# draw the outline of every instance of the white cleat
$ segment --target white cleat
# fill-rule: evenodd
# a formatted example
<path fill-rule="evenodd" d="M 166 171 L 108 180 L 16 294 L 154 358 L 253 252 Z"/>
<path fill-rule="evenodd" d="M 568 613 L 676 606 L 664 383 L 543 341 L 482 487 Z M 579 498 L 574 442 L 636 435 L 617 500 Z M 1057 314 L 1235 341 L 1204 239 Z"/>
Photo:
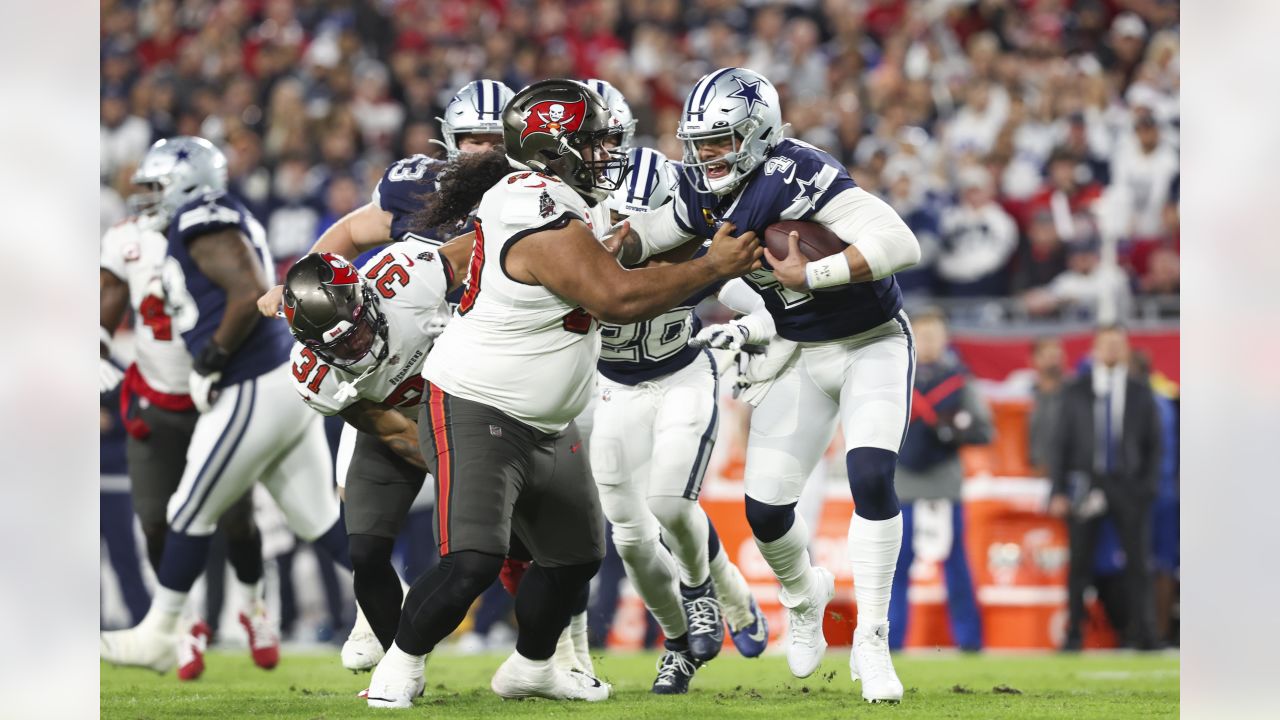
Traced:
<path fill-rule="evenodd" d="M 164 674 L 173 669 L 177 664 L 178 638 L 176 634 L 166 634 L 149 629 L 145 626 L 138 626 L 130 629 L 100 633 L 100 658 L 115 665 L 143 667 Z"/>
<path fill-rule="evenodd" d="M 851 676 L 854 681 L 862 680 L 862 697 L 869 702 L 900 702 L 903 696 L 904 690 L 893 666 L 888 643 L 888 622 L 864 630 L 862 627 L 856 627 L 850 657 Z"/>
<path fill-rule="evenodd" d="M 387 662 L 382 660 L 373 671 L 368 688 L 364 695 L 370 708 L 402 709 L 411 707 L 413 698 L 423 695 L 426 684 L 424 668 L 426 663 Z"/>
<path fill-rule="evenodd" d="M 385 652 L 375 634 L 370 630 L 361 630 L 358 624 L 352 631 L 342 647 L 341 654 L 341 659 L 343 667 L 353 672 L 367 672 L 372 670 L 381 660 Z"/>
<path fill-rule="evenodd" d="M 834 596 L 834 577 L 826 568 L 814 566 L 810 595 L 806 597 L 792 597 L 784 590 L 779 594 L 781 604 L 788 609 L 788 636 L 787 657 L 789 668 L 795 677 L 804 678 L 816 671 L 820 665 L 827 647 L 823 631 L 823 622 L 826 606 Z"/>
<path fill-rule="evenodd" d="M 591 675 L 576 670 L 562 671 L 551 661 L 531 661 L 514 652 L 499 668 L 491 680 L 491 690 L 505 699 L 542 698 L 558 700 L 580 700 L 590 702 L 603 701 L 610 696 L 611 686 Z"/>

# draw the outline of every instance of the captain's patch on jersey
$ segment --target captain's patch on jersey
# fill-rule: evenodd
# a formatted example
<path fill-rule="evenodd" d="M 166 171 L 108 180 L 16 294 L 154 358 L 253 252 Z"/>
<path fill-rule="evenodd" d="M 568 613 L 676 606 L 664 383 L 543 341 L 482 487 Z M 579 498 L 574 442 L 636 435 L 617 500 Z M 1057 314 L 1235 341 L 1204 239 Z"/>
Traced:
<path fill-rule="evenodd" d="M 543 190 L 539 197 L 539 215 L 543 218 L 549 218 L 554 214 L 556 205 L 554 201 L 546 190 Z"/>

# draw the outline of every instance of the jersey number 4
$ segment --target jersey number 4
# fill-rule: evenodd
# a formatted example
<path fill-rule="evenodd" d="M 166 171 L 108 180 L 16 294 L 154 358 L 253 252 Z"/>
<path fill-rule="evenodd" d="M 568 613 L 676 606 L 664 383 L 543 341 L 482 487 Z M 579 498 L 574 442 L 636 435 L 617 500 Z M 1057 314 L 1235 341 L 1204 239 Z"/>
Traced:
<path fill-rule="evenodd" d="M 169 341 L 173 340 L 172 320 L 166 311 L 164 300 L 158 296 L 149 294 L 140 303 L 138 309 L 141 322 L 151 330 L 154 339 L 158 341 Z"/>
<path fill-rule="evenodd" d="M 374 286 L 381 296 L 388 299 L 395 297 L 397 292 L 393 285 L 397 284 L 401 287 L 407 286 L 410 280 L 410 276 L 403 264 L 396 262 L 397 258 L 391 254 L 387 254 L 380 260 L 366 273 L 366 277 L 374 282 Z"/>

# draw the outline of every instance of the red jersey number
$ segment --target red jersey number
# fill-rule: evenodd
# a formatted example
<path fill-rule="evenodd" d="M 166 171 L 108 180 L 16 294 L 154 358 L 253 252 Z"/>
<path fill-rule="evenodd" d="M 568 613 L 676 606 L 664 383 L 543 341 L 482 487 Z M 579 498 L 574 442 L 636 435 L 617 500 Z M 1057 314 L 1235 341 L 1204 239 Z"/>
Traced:
<path fill-rule="evenodd" d="M 165 305 L 163 299 L 155 295 L 147 295 L 139 305 L 139 316 L 142 323 L 151 329 L 154 339 L 160 341 L 171 341 L 173 338 L 171 317 L 166 313 Z"/>
<path fill-rule="evenodd" d="M 475 238 L 468 271 L 467 286 L 458 306 L 459 315 L 465 315 L 473 308 L 481 289 L 481 277 L 485 260 L 484 253 L 484 239 L 480 221 L 476 219 L 475 224 Z"/>
<path fill-rule="evenodd" d="M 296 380 L 301 383 L 306 383 L 306 388 L 313 393 L 319 393 L 321 384 L 323 380 L 330 370 L 330 366 L 319 361 L 319 359 L 311 349 L 304 347 L 301 352 L 302 360 L 292 366 L 292 371 Z M 314 377 L 308 382 L 312 375 L 314 370 Z"/>
<path fill-rule="evenodd" d="M 388 254 L 372 267 L 365 276 L 370 280 L 375 281 L 374 286 L 381 296 L 388 299 L 395 297 L 397 292 L 394 286 L 397 282 L 400 287 L 407 286 L 410 280 L 410 276 L 404 265 L 398 262 L 393 255 Z"/>
<path fill-rule="evenodd" d="M 566 315 L 562 319 L 562 324 L 565 330 L 577 334 L 586 335 L 590 330 L 594 317 L 581 308 L 577 308 Z"/>
<path fill-rule="evenodd" d="M 414 375 L 405 380 L 385 399 L 385 403 L 394 407 L 413 407 L 421 403 L 424 391 L 424 378 L 420 375 Z"/>

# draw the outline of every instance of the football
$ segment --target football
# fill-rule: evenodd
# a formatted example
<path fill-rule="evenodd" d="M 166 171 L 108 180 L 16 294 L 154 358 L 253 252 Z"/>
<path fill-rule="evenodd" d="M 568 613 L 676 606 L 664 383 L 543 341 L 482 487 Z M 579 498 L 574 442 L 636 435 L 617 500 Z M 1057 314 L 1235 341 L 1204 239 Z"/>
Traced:
<path fill-rule="evenodd" d="M 780 260 L 786 258 L 789 253 L 788 234 L 793 231 L 799 233 L 799 247 L 802 254 L 810 261 L 818 260 L 843 251 L 846 245 L 835 233 L 819 223 L 800 221 L 782 221 L 768 226 L 764 231 L 763 243 L 772 255 Z"/>

